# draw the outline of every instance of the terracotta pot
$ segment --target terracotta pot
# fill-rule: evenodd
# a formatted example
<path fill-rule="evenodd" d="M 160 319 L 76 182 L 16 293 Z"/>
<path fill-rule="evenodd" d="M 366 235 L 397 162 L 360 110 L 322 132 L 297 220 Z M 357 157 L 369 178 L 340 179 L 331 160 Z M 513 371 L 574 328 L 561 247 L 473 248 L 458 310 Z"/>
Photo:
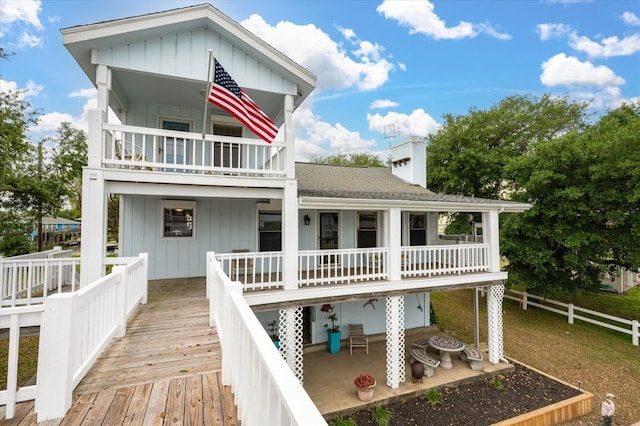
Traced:
<path fill-rule="evenodd" d="M 364 388 L 357 388 L 358 398 L 362 401 L 367 402 L 372 400 L 374 395 L 374 392 L 375 384 L 371 386 Z"/>

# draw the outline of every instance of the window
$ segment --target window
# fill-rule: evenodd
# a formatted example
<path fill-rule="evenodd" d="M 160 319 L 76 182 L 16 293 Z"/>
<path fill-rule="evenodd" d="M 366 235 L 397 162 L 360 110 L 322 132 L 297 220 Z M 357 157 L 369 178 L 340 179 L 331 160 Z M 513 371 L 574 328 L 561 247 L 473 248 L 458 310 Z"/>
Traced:
<path fill-rule="evenodd" d="M 373 212 L 371 213 L 358 213 L 358 218 L 357 225 L 358 223 L 357 236 L 357 247 L 362 248 L 377 247 L 377 213 Z"/>
<path fill-rule="evenodd" d="M 426 246 L 426 216 L 423 212 L 419 214 L 410 214 L 409 218 L 410 236 L 409 234 L 410 242 L 410 246 Z"/>
<path fill-rule="evenodd" d="M 161 203 L 163 231 L 162 238 L 195 238 L 195 228 L 194 223 L 196 202 L 192 201 L 164 200 Z"/>
<path fill-rule="evenodd" d="M 282 249 L 281 239 L 282 231 L 282 214 L 279 212 L 259 212 L 259 251 L 281 251 Z"/>
<path fill-rule="evenodd" d="M 213 155 L 214 166 L 231 167 L 240 168 L 240 155 L 239 144 L 235 144 L 227 142 L 215 142 L 214 145 L 214 157 Z M 235 137 L 242 137 L 242 127 L 215 123 L 213 125 L 213 135 Z"/>
<path fill-rule="evenodd" d="M 176 164 L 186 164 L 185 160 L 188 158 L 187 145 L 189 141 L 181 138 L 176 138 L 168 137 L 165 138 L 164 147 L 167 163 Z M 190 130 L 190 123 L 186 122 L 162 119 L 162 129 L 167 130 L 189 132 Z M 163 148 L 160 148 L 162 153 Z"/>

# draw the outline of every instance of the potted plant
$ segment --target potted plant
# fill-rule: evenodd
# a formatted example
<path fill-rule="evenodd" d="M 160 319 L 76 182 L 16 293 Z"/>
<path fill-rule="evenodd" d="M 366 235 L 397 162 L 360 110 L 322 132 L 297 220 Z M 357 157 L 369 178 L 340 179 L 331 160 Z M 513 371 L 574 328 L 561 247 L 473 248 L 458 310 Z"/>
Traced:
<path fill-rule="evenodd" d="M 327 318 L 331 321 L 331 324 L 325 324 L 324 326 L 326 329 L 328 334 L 327 339 L 327 349 L 329 353 L 334 354 L 339 352 L 340 348 L 340 327 L 338 321 L 337 314 L 333 311 L 334 309 L 333 305 L 326 304 L 321 307 L 321 311 L 330 314 Z"/>
<path fill-rule="evenodd" d="M 374 395 L 374 390 L 376 383 L 375 378 L 370 374 L 359 374 L 354 380 L 354 384 L 356 387 L 359 399 L 366 402 L 372 400 Z"/>
<path fill-rule="evenodd" d="M 278 324 L 276 320 L 274 320 L 269 323 L 268 322 L 269 330 L 269 334 L 275 346 L 279 349 L 280 345 L 280 342 L 278 332 Z"/>

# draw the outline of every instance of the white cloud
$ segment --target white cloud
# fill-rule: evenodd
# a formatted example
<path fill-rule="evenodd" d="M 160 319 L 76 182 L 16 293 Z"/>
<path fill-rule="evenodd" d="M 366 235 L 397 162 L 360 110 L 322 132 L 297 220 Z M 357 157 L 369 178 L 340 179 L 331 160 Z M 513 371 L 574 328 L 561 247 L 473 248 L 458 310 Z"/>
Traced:
<path fill-rule="evenodd" d="M 355 48 L 350 55 L 342 45 L 331 39 L 329 35 L 313 24 L 299 25 L 290 22 L 282 21 L 273 26 L 269 25 L 258 15 L 254 14 L 240 23 L 246 28 L 273 46 L 286 55 L 318 76 L 317 85 L 319 89 L 341 89 L 355 87 L 361 90 L 370 90 L 380 87 L 389 80 L 389 73 L 394 69 L 394 65 L 381 56 L 385 48 L 376 43 L 359 39 L 353 30 L 341 28 L 339 30 L 347 42 L 353 44 Z"/>
<path fill-rule="evenodd" d="M 19 99 L 24 100 L 31 97 L 37 97 L 43 91 L 43 86 L 39 85 L 30 80 L 24 88 L 19 88 L 16 82 L 10 81 L 6 81 L 0 78 L 0 92 L 4 93 L 11 92 L 19 92 Z"/>
<path fill-rule="evenodd" d="M 294 130 L 296 130 L 296 160 L 307 160 L 311 157 L 325 156 L 331 154 L 343 154 L 368 152 L 377 142 L 369 139 L 362 138 L 359 132 L 355 132 L 348 129 L 338 122 L 334 125 L 323 121 L 316 116 L 311 109 L 310 105 L 306 102 L 294 112 L 293 116 Z"/>
<path fill-rule="evenodd" d="M 625 11 L 622 15 L 621 17 L 624 22 L 629 25 L 634 26 L 640 26 L 640 18 L 635 14 L 633 12 Z"/>
<path fill-rule="evenodd" d="M 393 112 L 389 112 L 383 116 L 379 114 L 367 114 L 367 119 L 369 123 L 369 129 L 383 134 L 389 126 L 393 127 L 395 135 L 399 137 L 404 138 L 415 136 L 420 137 L 424 137 L 437 132 L 439 125 L 431 116 L 422 109 L 418 108 L 409 115 Z"/>
<path fill-rule="evenodd" d="M 553 56 L 542 64 L 543 71 L 540 77 L 541 82 L 546 86 L 573 86 L 582 85 L 602 87 L 607 87 L 618 86 L 624 84 L 625 80 L 617 75 L 609 68 L 605 66 L 595 66 L 589 62 L 582 62 L 575 57 L 568 57 L 563 53 Z"/>
<path fill-rule="evenodd" d="M 19 24 L 25 26 L 32 27 L 39 31 L 44 29 L 39 19 L 38 14 L 41 10 L 41 0 L 2 0 L 0 3 L 0 37 L 4 36 L 6 32 L 11 32 L 14 25 Z"/>
<path fill-rule="evenodd" d="M 640 32 L 620 39 L 615 36 L 604 38 L 601 42 L 593 41 L 587 37 L 575 34 L 571 34 L 569 38 L 569 44 L 573 49 L 587 53 L 590 57 L 601 57 L 628 56 L 640 51 Z"/>
<path fill-rule="evenodd" d="M 89 98 L 93 98 L 97 97 L 97 89 L 95 88 L 89 88 L 85 89 L 81 89 L 77 91 L 71 92 L 68 96 L 74 98 L 72 97 Z"/>
<path fill-rule="evenodd" d="M 545 41 L 549 40 L 553 38 L 558 38 L 568 33 L 573 32 L 572 28 L 570 26 L 560 23 L 544 23 L 536 26 L 536 30 L 539 35 L 541 40 Z"/>
<path fill-rule="evenodd" d="M 42 39 L 39 37 L 32 34 L 26 33 L 28 32 L 23 32 L 19 38 L 17 44 L 20 47 L 37 47 L 43 45 Z"/>
<path fill-rule="evenodd" d="M 389 100 L 390 99 L 379 99 L 381 100 L 376 100 L 371 103 L 369 107 L 371 109 L 379 109 L 396 107 L 399 105 L 397 102 Z"/>
<path fill-rule="evenodd" d="M 461 21 L 456 25 L 448 28 L 446 24 L 434 11 L 434 4 L 427 0 L 399 1 L 385 0 L 375 9 L 387 19 L 395 19 L 401 26 L 408 27 L 410 34 L 422 34 L 437 40 L 446 39 L 455 39 L 472 38 L 476 36 L 480 33 L 485 33 L 493 37 L 504 40 L 512 38 L 509 34 L 499 32 L 488 23 L 482 23 L 474 24 L 469 22 Z"/>

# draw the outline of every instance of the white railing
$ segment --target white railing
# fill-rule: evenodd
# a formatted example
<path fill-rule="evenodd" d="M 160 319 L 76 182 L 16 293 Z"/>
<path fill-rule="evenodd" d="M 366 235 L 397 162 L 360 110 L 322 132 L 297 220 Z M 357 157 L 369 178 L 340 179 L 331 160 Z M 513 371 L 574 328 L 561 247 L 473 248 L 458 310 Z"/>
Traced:
<path fill-rule="evenodd" d="M 220 263 L 223 270 L 232 280 L 242 282 L 245 290 L 255 290 L 283 288 L 283 278 L 282 274 L 283 266 L 283 252 L 235 252 L 237 253 L 216 254 L 216 257 Z"/>
<path fill-rule="evenodd" d="M 267 424 L 282 425 L 327 425 L 317 408 L 278 351 L 242 295 L 243 288 L 239 282 L 231 282 L 213 252 L 208 252 L 207 257 L 207 293 L 210 303 L 210 325 L 216 327 L 222 350 L 222 379 L 224 384 L 232 386 L 240 422 L 247 426 Z"/>
<path fill-rule="evenodd" d="M 170 172 L 182 172 L 263 177 L 286 177 L 286 146 L 284 142 L 275 141 L 270 144 L 258 139 L 240 138 L 205 134 L 204 139 L 202 134 L 105 123 L 103 127 L 105 133 L 102 162 L 104 166 L 140 170 L 150 170 Z"/>
<path fill-rule="evenodd" d="M 401 249 L 401 275 L 405 277 L 430 276 L 448 274 L 457 274 L 489 271 L 488 252 L 488 244 L 477 244 L 470 243 L 466 244 L 421 246 L 403 246 Z"/>
<path fill-rule="evenodd" d="M 300 251 L 298 255 L 298 285 L 302 286 L 351 283 L 372 280 L 383 280 L 388 278 L 388 273 L 386 267 L 389 250 L 385 247 L 375 247 L 377 248 L 325 250 L 314 250 Z"/>
<path fill-rule="evenodd" d="M 0 309 L 7 306 L 11 307 L 41 303 L 51 294 L 60 293 L 64 291 L 75 291 L 79 286 L 79 272 L 80 258 L 71 258 L 71 251 L 53 250 L 44 257 L 36 257 L 35 254 L 0 259 L 0 295 L 2 299 Z"/>
<path fill-rule="evenodd" d="M 8 350 L 8 361 L 6 366 L 7 388 L 0 391 L 0 405 L 6 406 L 5 411 L 5 419 L 11 419 L 15 414 L 16 403 L 32 400 L 36 398 L 37 385 L 22 386 L 18 387 L 18 381 L 19 348 L 21 329 L 23 327 L 33 327 L 41 325 L 41 317 L 45 307 L 42 303 L 39 305 L 0 309 L 0 330 L 9 329 Z"/>
<path fill-rule="evenodd" d="M 530 293 L 513 290 L 509 290 L 505 293 L 504 298 L 520 302 L 521 309 L 526 310 L 528 306 L 533 306 L 559 314 L 568 317 L 568 324 L 573 324 L 575 319 L 633 336 L 632 337 L 632 344 L 638 347 L 640 338 L 640 322 L 637 320 L 629 320 L 591 310 L 576 306 L 574 304 L 561 302 L 530 294 Z M 538 300 L 538 302 L 529 301 L 532 299 Z M 609 321 L 607 322 L 596 319 L 597 318 Z M 586 314 L 590 316 L 581 315 L 580 313 Z"/>
<path fill-rule="evenodd" d="M 64 293 L 52 295 L 45 299 L 43 305 L 27 307 L 4 309 L 0 311 L 0 316 L 4 316 L 10 310 L 42 309 L 38 358 L 37 385 L 31 396 L 35 396 L 35 409 L 39 422 L 63 417 L 71 406 L 73 389 L 78 384 L 113 337 L 123 336 L 126 329 L 126 320 L 136 306 L 146 300 L 146 272 L 148 260 L 147 254 L 143 254 L 127 265 L 115 266 L 112 273 L 72 293 Z M 15 407 L 6 406 L 6 418 L 11 418 L 15 411 Z"/>

